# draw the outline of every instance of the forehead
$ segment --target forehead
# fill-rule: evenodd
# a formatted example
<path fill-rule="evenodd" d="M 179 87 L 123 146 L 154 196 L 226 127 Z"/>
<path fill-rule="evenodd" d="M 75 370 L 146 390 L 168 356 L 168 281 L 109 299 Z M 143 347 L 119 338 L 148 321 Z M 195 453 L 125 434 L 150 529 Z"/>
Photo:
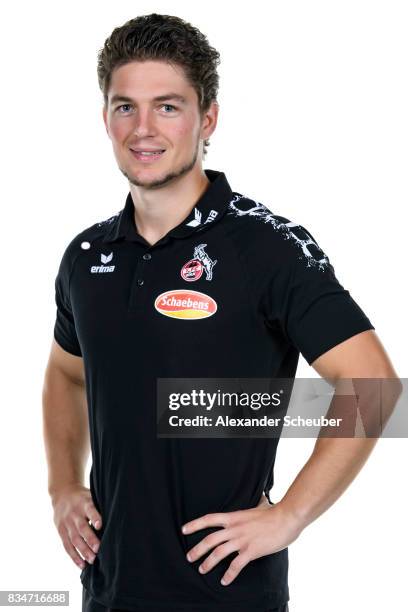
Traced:
<path fill-rule="evenodd" d="M 133 61 L 114 69 L 111 76 L 111 80 L 108 94 L 109 98 L 116 94 L 120 94 L 135 98 L 148 98 L 158 96 L 165 92 L 170 91 L 182 94 L 186 97 L 194 98 L 196 94 L 195 90 L 187 79 L 185 72 L 182 66 L 168 63 L 168 62 L 156 60 L 146 60 L 144 61 Z"/>

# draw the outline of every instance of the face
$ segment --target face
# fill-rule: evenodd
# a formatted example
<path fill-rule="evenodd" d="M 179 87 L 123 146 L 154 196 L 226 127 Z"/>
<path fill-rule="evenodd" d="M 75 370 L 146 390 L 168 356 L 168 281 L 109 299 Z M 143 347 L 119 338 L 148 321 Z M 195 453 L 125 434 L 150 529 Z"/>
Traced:
<path fill-rule="evenodd" d="M 162 61 L 132 61 L 113 70 L 108 96 L 107 106 L 103 110 L 103 116 L 107 132 L 112 142 L 114 152 L 119 168 L 132 184 L 147 188 L 156 188 L 165 185 L 190 171 L 197 164 L 201 164 L 203 141 L 211 135 L 216 126 L 218 106 L 215 101 L 204 115 L 200 116 L 199 103 L 196 91 L 187 80 L 182 66 L 174 66 Z"/>

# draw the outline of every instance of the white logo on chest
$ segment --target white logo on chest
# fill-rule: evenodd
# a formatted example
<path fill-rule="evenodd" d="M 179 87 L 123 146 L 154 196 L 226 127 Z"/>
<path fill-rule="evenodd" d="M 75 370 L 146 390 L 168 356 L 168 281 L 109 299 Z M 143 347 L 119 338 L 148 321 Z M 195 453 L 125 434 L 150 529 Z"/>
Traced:
<path fill-rule="evenodd" d="M 101 252 L 101 263 L 105 265 L 91 266 L 90 271 L 92 273 L 106 273 L 113 272 L 115 268 L 115 265 L 106 265 L 107 264 L 112 261 L 113 257 L 113 253 L 112 251 L 109 255 L 105 255 Z"/>
<path fill-rule="evenodd" d="M 194 252 L 193 258 L 199 260 L 202 264 L 206 273 L 206 280 L 212 280 L 213 272 L 213 268 L 217 262 L 217 260 L 212 260 L 206 252 L 205 248 L 208 244 L 201 244 L 195 247 Z"/>
<path fill-rule="evenodd" d="M 189 282 L 196 281 L 201 277 L 204 270 L 206 274 L 206 280 L 212 280 L 213 274 L 213 268 L 217 262 L 217 260 L 212 260 L 206 252 L 204 248 L 208 246 L 204 243 L 194 247 L 194 251 L 193 258 L 184 264 L 181 270 L 181 276 L 184 280 Z"/>

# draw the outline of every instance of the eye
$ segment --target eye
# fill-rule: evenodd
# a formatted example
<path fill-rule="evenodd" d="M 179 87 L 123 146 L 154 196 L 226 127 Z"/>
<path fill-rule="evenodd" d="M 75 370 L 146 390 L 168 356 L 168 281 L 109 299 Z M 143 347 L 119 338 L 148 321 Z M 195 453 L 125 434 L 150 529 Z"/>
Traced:
<path fill-rule="evenodd" d="M 118 106 L 116 110 L 119 110 L 119 112 L 122 108 L 123 109 L 125 113 L 126 112 L 128 111 L 125 109 L 130 109 L 131 107 L 131 105 L 129 104 L 123 104 L 119 106 Z"/>
<path fill-rule="evenodd" d="M 163 104 L 162 107 L 166 107 L 172 109 L 172 110 L 176 110 L 176 107 L 172 105 L 168 104 Z M 170 113 L 166 113 L 164 114 L 168 114 Z"/>

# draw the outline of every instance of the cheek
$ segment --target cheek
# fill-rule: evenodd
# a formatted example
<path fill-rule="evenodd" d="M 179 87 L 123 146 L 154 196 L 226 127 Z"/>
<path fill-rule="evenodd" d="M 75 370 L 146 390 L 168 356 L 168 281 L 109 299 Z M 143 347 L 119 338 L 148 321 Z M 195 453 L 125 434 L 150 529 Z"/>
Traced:
<path fill-rule="evenodd" d="M 125 122 L 112 122 L 109 127 L 111 139 L 115 146 L 115 143 L 120 144 L 125 140 L 129 133 L 129 126 L 127 126 Z"/>
<path fill-rule="evenodd" d="M 196 141 L 197 133 L 197 129 L 193 121 L 188 121 L 174 127 L 173 132 L 173 136 L 174 140 L 181 144 L 185 144 L 185 146 L 189 146 Z"/>

